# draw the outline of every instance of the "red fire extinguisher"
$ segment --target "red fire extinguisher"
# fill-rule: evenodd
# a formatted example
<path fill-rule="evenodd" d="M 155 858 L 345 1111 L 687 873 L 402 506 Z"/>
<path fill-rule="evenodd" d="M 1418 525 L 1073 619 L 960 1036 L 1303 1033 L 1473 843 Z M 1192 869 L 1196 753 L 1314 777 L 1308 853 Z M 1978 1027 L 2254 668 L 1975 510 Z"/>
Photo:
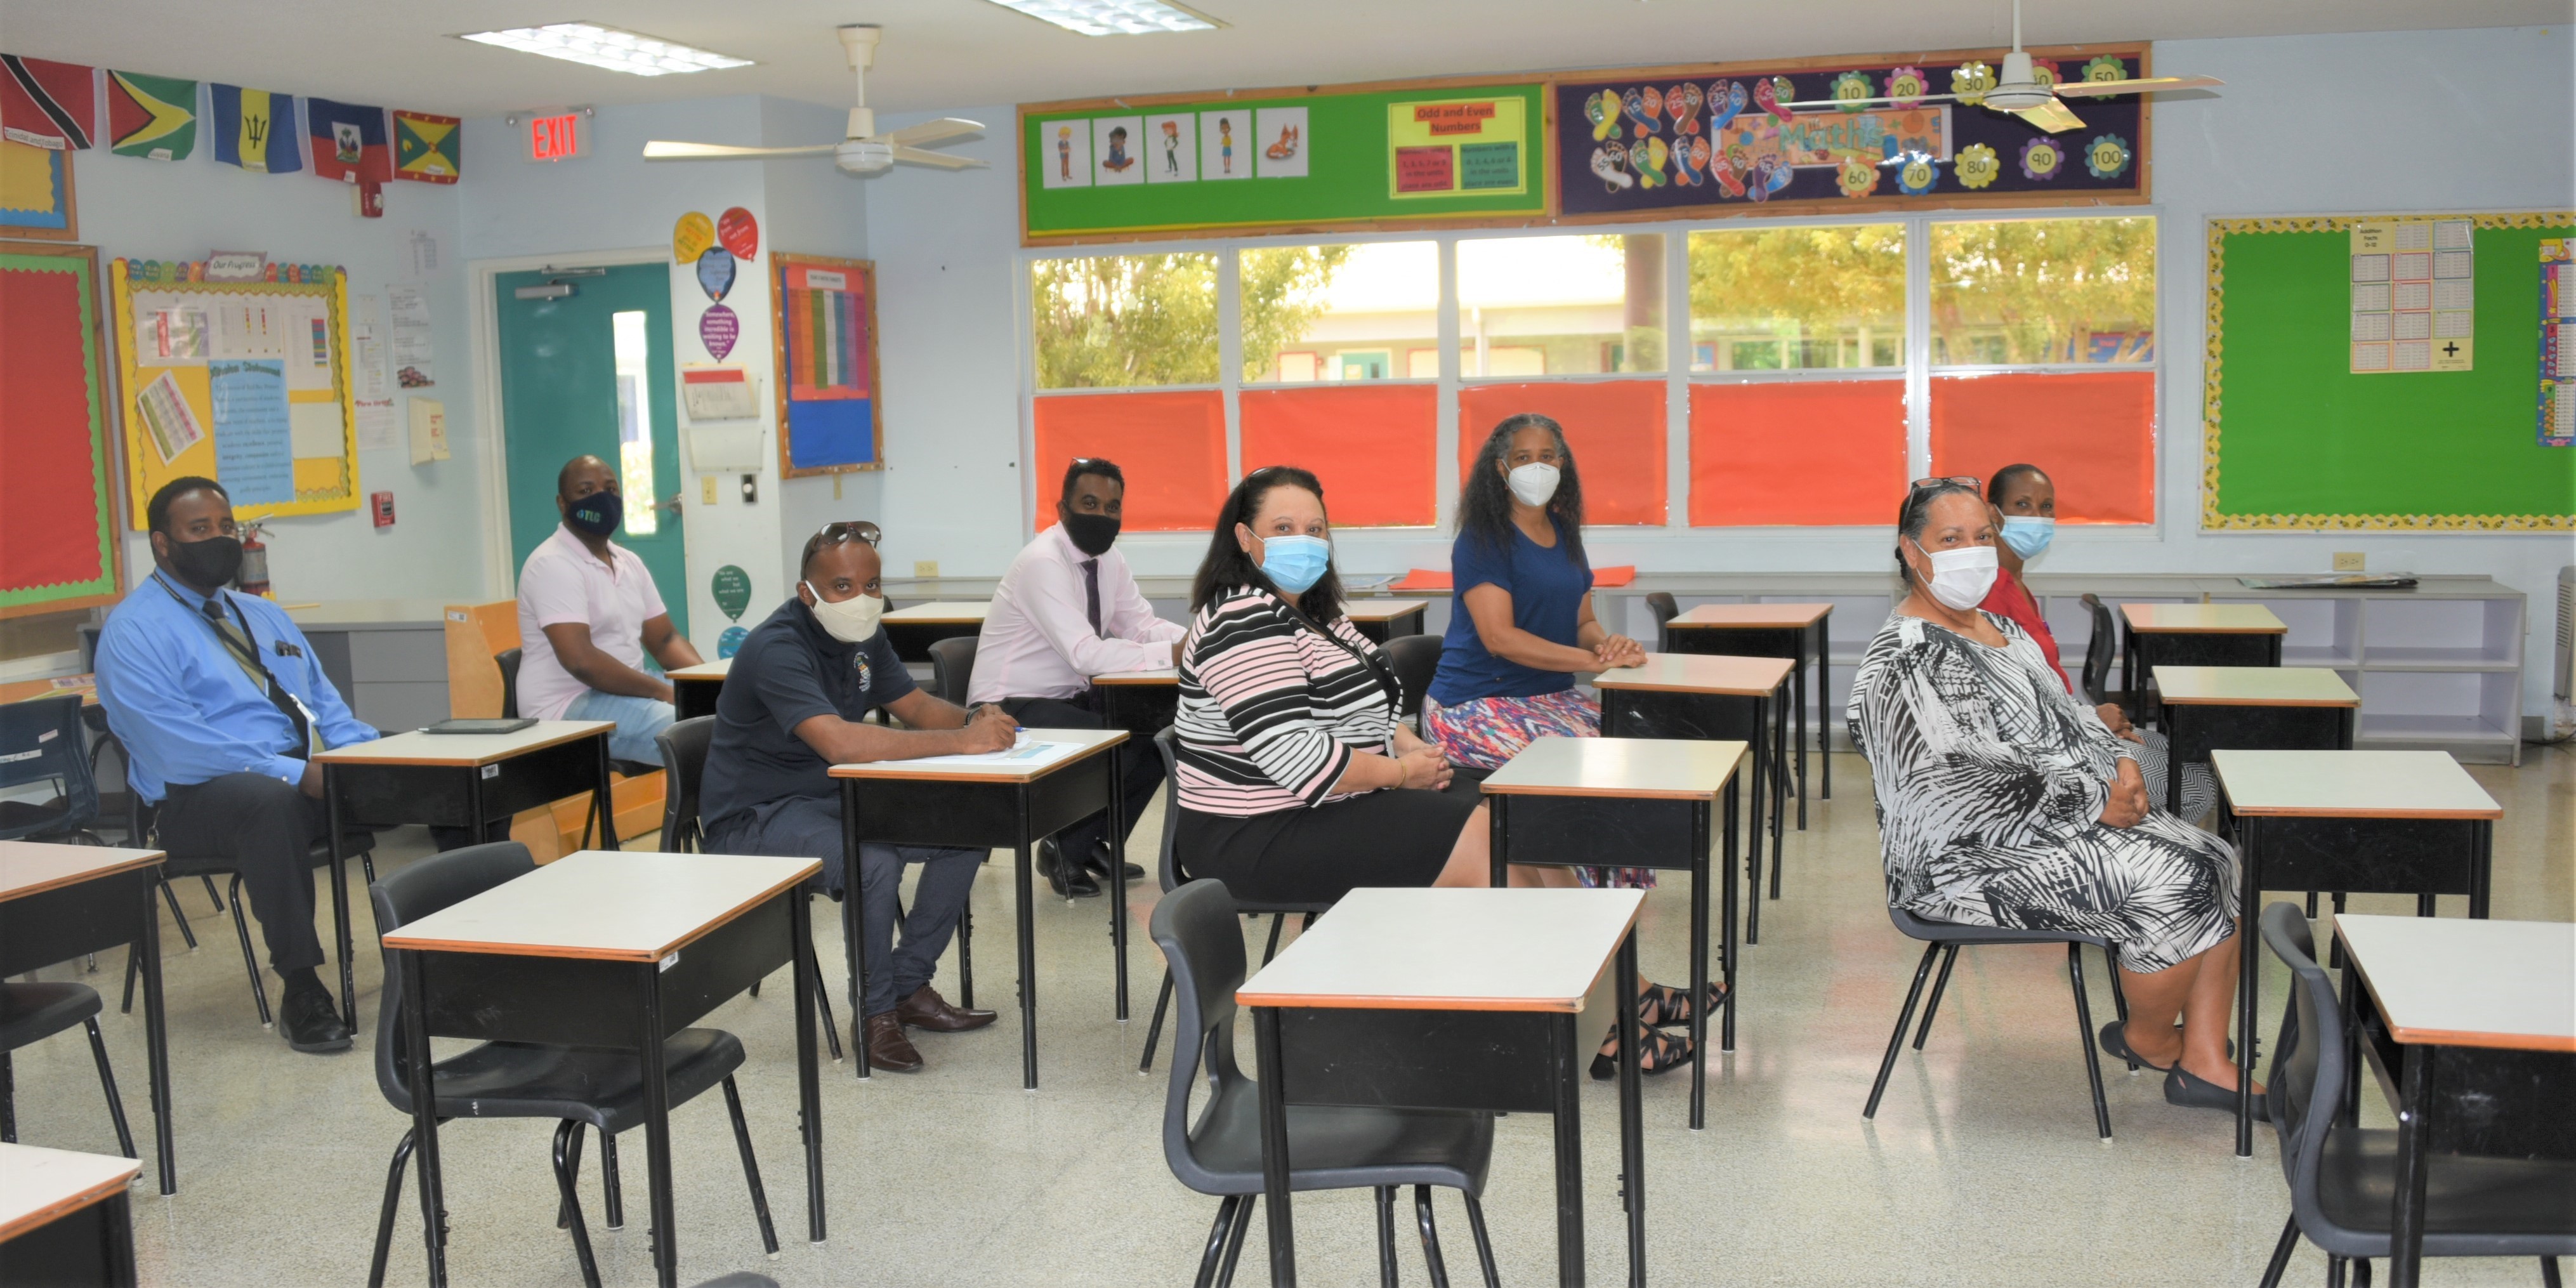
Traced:
<path fill-rule="evenodd" d="M 236 580 L 237 588 L 243 593 L 272 598 L 269 576 L 267 548 L 261 538 L 264 534 L 263 525 L 254 523 L 240 527 L 239 532 L 242 542 L 242 561 Z"/>

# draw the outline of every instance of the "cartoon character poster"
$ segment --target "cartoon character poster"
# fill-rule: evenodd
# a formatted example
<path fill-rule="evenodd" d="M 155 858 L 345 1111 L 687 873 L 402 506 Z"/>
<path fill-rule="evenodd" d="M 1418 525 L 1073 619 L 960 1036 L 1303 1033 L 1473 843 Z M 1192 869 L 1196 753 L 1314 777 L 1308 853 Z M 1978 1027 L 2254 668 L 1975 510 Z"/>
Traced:
<path fill-rule="evenodd" d="M 1148 167 L 1144 139 L 1144 122 L 1141 116 L 1096 119 L 1090 122 L 1093 139 L 1093 185 L 1098 186 L 1132 185 L 1145 182 Z"/>
<path fill-rule="evenodd" d="M 1304 178 L 1309 172 L 1308 108 L 1303 107 L 1260 108 L 1253 113 L 1255 126 L 1251 142 L 1257 155 L 1255 173 L 1262 178 Z"/>
<path fill-rule="evenodd" d="M 1092 186 L 1092 130 L 1090 121 L 1077 118 L 1043 121 L 1040 127 L 1042 186 L 1048 189 Z"/>
<path fill-rule="evenodd" d="M 1145 166 L 1147 183 L 1179 183 L 1196 181 L 1199 171 L 1198 118 L 1192 114 L 1148 116 L 1145 122 Z"/>
<path fill-rule="evenodd" d="M 1207 180 L 1249 179 L 1254 176 L 1252 137 L 1254 124 L 1252 111 L 1229 109 L 1199 113 L 1200 177 Z"/>

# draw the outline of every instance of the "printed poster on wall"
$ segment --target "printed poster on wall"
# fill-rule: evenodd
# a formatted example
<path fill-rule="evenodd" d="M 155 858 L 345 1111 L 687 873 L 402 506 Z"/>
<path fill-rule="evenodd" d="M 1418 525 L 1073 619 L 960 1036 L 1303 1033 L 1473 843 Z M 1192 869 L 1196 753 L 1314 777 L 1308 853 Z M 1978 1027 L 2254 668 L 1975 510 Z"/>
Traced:
<path fill-rule="evenodd" d="M 1389 104 L 1390 194 L 1397 199 L 1412 199 L 1466 192 L 1520 193 L 1526 191 L 1528 180 L 1528 138 L 1523 100 L 1508 95 L 1398 103 Z"/>
<path fill-rule="evenodd" d="M 2538 441 L 2543 447 L 2576 447 L 2576 237 L 2541 241 L 2540 350 Z"/>
<path fill-rule="evenodd" d="M 2358 220 L 2350 230 L 2351 374 L 2373 374 L 2473 370 L 2474 350 L 2474 256 L 2472 219 L 2426 219 Z"/>
<path fill-rule="evenodd" d="M 782 474 L 795 477 L 874 467 L 881 464 L 875 394 L 877 382 L 872 264 L 866 261 L 785 254 L 776 256 L 774 308 L 779 343 L 776 356 Z"/>

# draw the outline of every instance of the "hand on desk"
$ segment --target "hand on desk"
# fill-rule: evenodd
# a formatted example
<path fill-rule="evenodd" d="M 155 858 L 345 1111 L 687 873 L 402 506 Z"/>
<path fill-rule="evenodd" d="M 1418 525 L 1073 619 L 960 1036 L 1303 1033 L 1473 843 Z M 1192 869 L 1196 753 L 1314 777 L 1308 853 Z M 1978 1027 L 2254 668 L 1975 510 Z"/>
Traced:
<path fill-rule="evenodd" d="M 1646 658 L 1645 651 L 1635 639 L 1619 635 L 1608 635 L 1592 650 L 1598 666 L 1603 670 L 1644 665 Z"/>
<path fill-rule="evenodd" d="M 981 754 L 1007 750 L 1015 745 L 1017 721 L 996 705 L 987 705 L 977 709 L 959 732 L 958 754 Z"/>

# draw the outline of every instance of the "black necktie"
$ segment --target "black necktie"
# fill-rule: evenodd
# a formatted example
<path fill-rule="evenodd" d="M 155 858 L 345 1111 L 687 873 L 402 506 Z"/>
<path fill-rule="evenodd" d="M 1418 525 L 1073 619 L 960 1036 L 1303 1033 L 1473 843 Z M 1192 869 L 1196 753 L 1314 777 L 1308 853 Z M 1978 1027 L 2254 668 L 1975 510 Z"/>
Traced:
<path fill-rule="evenodd" d="M 1096 635 L 1104 635 L 1097 558 L 1084 560 L 1081 565 L 1085 574 L 1088 620 Z"/>

